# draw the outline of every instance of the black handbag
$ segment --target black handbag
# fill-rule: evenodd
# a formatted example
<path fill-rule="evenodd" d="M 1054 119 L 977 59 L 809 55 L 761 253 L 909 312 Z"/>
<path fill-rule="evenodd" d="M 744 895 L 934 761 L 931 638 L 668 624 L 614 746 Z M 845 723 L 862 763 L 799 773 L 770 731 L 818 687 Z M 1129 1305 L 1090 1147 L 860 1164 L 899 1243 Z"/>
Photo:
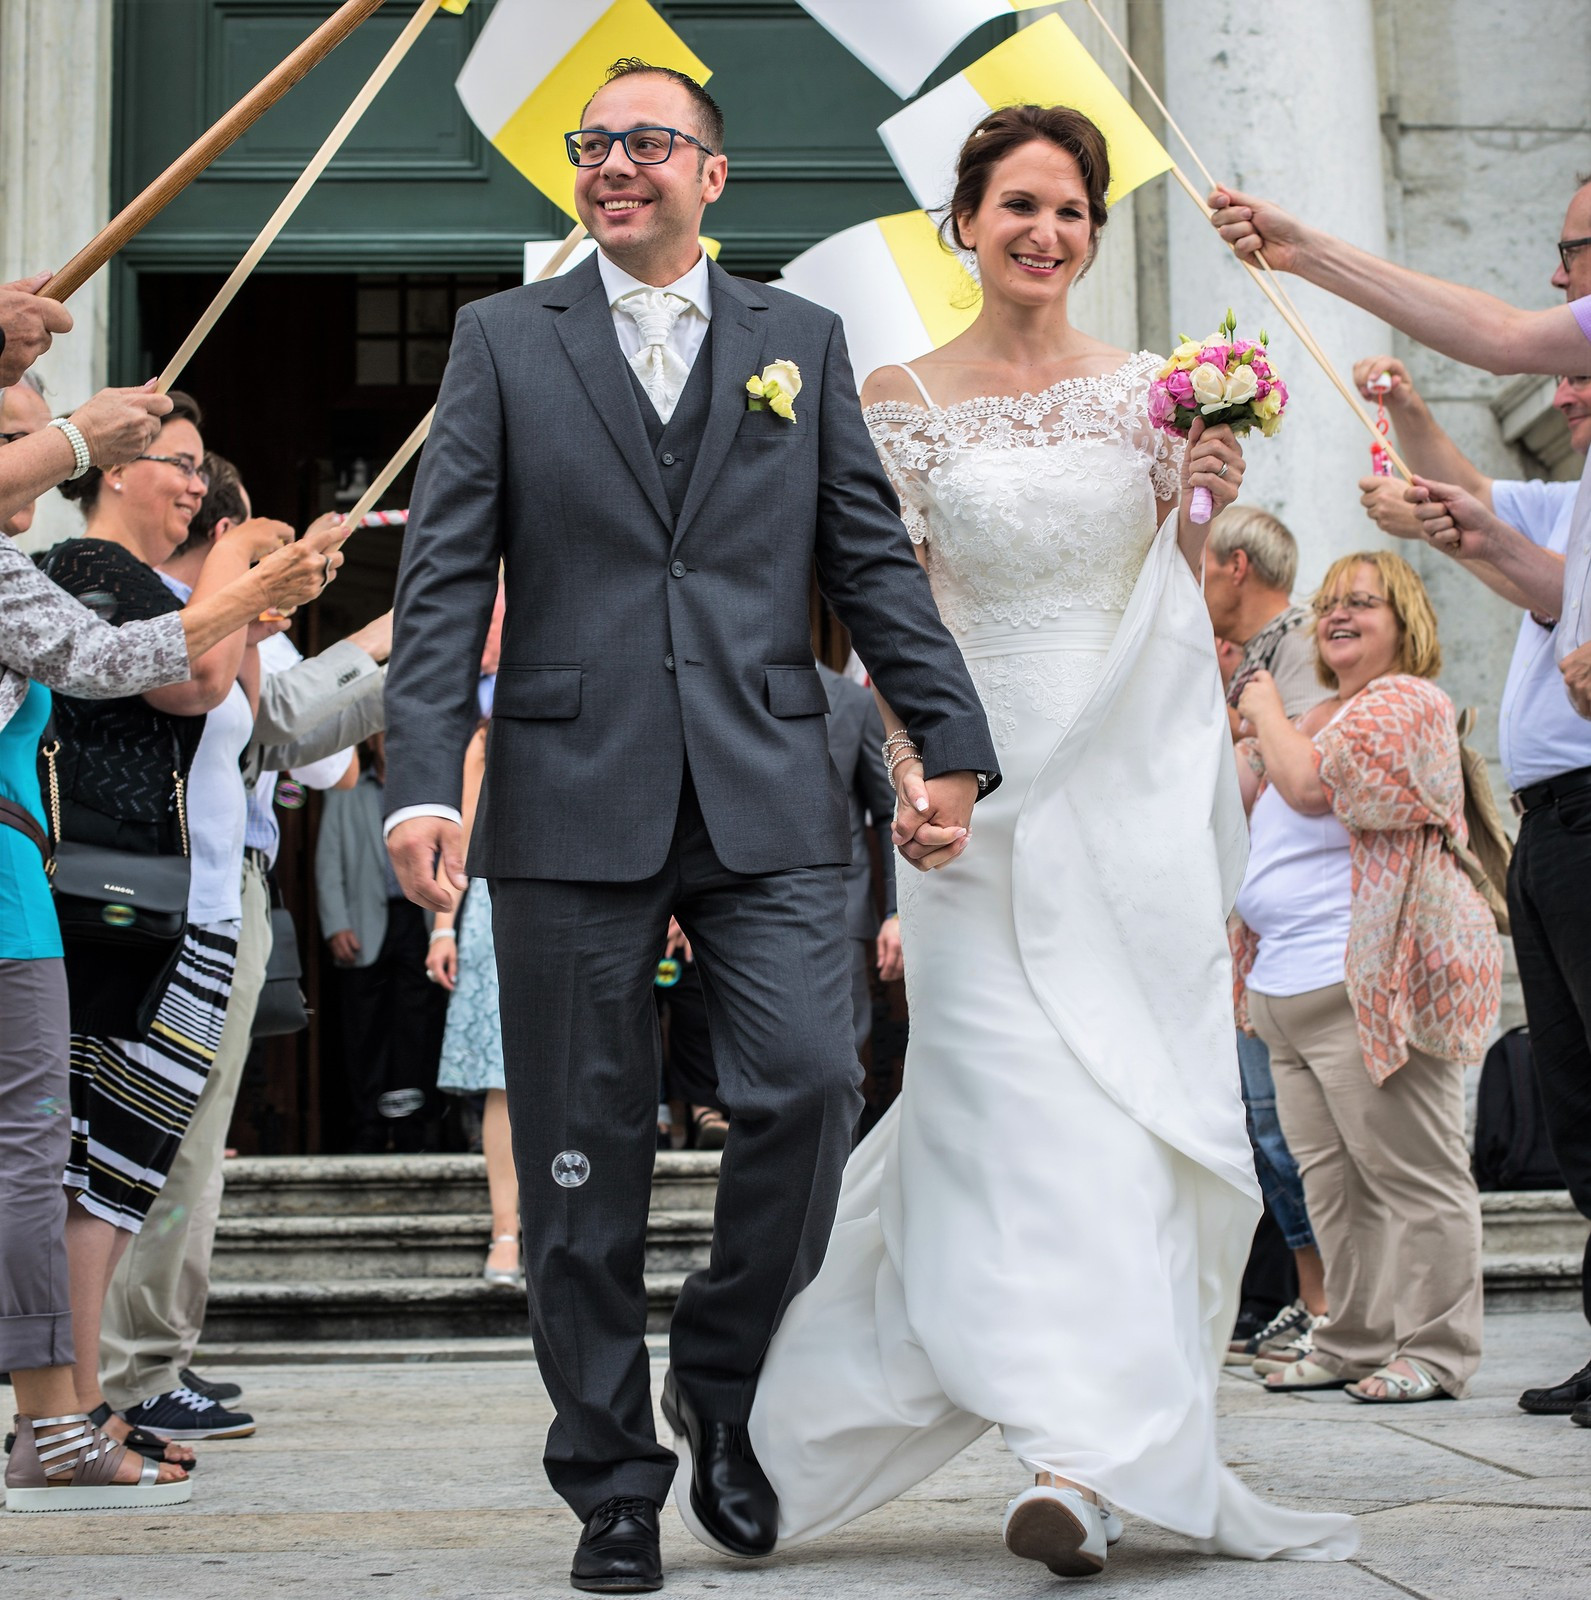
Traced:
<path fill-rule="evenodd" d="M 283 906 L 274 906 L 271 912 L 272 944 L 251 1030 L 252 1038 L 280 1037 L 297 1033 L 308 1027 L 309 1011 L 301 985 L 302 969 L 295 926 L 291 911 Z"/>

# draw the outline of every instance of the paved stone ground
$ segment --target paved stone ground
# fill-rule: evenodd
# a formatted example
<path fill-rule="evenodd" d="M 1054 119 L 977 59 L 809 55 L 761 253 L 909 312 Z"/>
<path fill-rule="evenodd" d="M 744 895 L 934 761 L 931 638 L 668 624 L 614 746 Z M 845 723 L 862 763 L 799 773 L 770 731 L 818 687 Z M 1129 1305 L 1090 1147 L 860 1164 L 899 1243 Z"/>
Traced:
<path fill-rule="evenodd" d="M 193 1504 L 164 1514 L 0 1516 L 0 1594 L 78 1600 L 277 1600 L 296 1594 L 382 1600 L 566 1595 L 567 1561 L 579 1529 L 545 1485 L 538 1458 L 549 1409 L 532 1367 L 501 1361 L 409 1364 L 267 1365 L 233 1368 L 262 1427 L 255 1439 L 205 1446 Z M 1222 1379 L 1223 1444 L 1231 1463 L 1253 1487 L 1292 1505 L 1352 1510 L 1362 1517 L 1363 1549 L 1349 1565 L 1253 1565 L 1200 1556 L 1161 1530 L 1132 1520 L 1097 1591 L 1162 1600 L 1393 1600 L 1584 1600 L 1591 1591 L 1591 1431 L 1518 1412 L 1513 1400 L 1526 1384 L 1564 1376 L 1586 1360 L 1588 1331 L 1578 1313 L 1496 1314 L 1487 1320 L 1488 1355 L 1472 1399 L 1395 1409 L 1360 1407 L 1340 1395 L 1273 1397 L 1233 1374 Z M 792 1600 L 797 1597 L 1053 1596 L 1064 1582 L 1007 1555 L 997 1533 L 1004 1503 L 1024 1479 L 992 1433 L 910 1495 L 814 1546 L 768 1562 L 738 1565 L 696 1546 L 670 1509 L 663 1528 L 669 1592 L 679 1600 Z"/>

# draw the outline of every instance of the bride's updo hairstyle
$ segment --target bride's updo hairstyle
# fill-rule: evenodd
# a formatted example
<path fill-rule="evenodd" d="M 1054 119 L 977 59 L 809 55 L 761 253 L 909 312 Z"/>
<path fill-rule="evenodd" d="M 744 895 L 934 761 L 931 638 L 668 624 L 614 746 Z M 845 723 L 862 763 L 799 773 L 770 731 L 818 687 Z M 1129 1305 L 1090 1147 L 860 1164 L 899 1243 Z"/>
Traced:
<path fill-rule="evenodd" d="M 1106 197 L 1109 185 L 1109 166 L 1106 139 L 1093 120 L 1067 106 L 1012 105 L 994 111 L 976 126 L 958 153 L 956 185 L 939 230 L 945 245 L 971 253 L 960 232 L 959 219 L 977 212 L 983 201 L 994 169 L 1009 154 L 1034 141 L 1047 142 L 1071 155 L 1077 164 L 1087 192 L 1092 236 L 1089 257 L 1091 263 L 1100 232 L 1108 220 Z"/>

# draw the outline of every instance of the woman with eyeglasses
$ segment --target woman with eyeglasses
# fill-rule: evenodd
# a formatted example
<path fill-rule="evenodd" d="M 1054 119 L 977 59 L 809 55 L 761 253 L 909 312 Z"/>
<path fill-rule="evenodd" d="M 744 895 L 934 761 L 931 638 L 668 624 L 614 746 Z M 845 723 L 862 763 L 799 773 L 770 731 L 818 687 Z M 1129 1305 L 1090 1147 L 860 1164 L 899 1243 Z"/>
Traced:
<path fill-rule="evenodd" d="M 139 1231 L 177 1151 L 219 1042 L 236 954 L 237 923 L 205 910 L 218 898 L 205 876 L 203 750 L 221 743 L 234 766 L 251 733 L 254 712 L 240 682 L 249 631 L 240 627 L 193 661 L 190 680 L 115 700 L 56 698 L 54 731 L 46 743 L 59 800 L 60 838 L 145 855 L 187 855 L 192 863 L 186 935 L 173 963 L 164 953 L 65 943 L 71 1010 L 70 1105 L 73 1128 L 65 1181 L 69 1196 L 66 1236 L 71 1275 L 77 1407 L 115 1437 L 127 1428 L 105 1405 L 99 1386 L 99 1324 L 106 1286 L 130 1237 Z M 183 544 L 208 487 L 199 407 L 189 396 L 177 392 L 155 438 L 131 459 L 92 471 L 62 486 L 86 517 L 85 536 L 57 547 L 43 563 L 49 577 L 107 620 L 120 625 L 179 612 L 184 602 L 157 570 Z M 254 518 L 223 537 L 193 588 L 191 603 L 200 603 L 293 537 L 286 525 Z M 145 1430 L 132 1430 L 133 1447 L 158 1458 L 186 1460 L 188 1452 Z M 191 818 L 179 800 L 179 779 L 196 804 Z"/>
<path fill-rule="evenodd" d="M 1396 553 L 1346 555 L 1329 569 L 1314 602 L 1319 677 L 1336 695 L 1292 723 L 1268 674 L 1257 674 L 1238 704 L 1252 737 L 1240 747 L 1240 771 L 1250 808 L 1251 858 L 1237 908 L 1241 923 L 1235 938 L 1239 1014 L 1270 1049 L 1280 1121 L 1303 1178 L 1307 1206 L 1324 1262 L 1330 1318 L 1292 1349 L 1254 1363 L 1272 1391 L 1344 1388 L 1357 1401 L 1392 1404 L 1463 1395 L 1482 1355 L 1481 1213 L 1466 1142 L 1464 1069 L 1481 1056 L 1500 1005 L 1502 950 L 1491 911 L 1466 869 L 1465 791 L 1454 707 L 1433 681 L 1442 665 L 1435 614 L 1420 578 Z"/>

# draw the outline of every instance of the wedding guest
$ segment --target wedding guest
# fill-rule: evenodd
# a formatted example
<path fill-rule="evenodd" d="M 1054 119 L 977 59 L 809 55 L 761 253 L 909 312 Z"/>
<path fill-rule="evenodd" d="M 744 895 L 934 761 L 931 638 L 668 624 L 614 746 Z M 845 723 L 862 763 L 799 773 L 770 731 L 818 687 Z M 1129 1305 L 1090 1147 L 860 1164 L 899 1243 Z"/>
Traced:
<path fill-rule="evenodd" d="M 1591 915 L 1591 724 L 1577 715 L 1552 657 L 1553 616 L 1531 609 L 1528 598 L 1491 564 L 1470 552 L 1468 539 L 1455 558 L 1471 575 L 1524 610 L 1501 702 L 1498 750 L 1521 820 L 1508 886 L 1511 929 L 1549 1135 L 1570 1192 L 1580 1210 L 1591 1215 Z M 1392 380 L 1384 398 L 1401 450 L 1413 470 L 1469 495 L 1513 533 L 1560 560 L 1567 546 L 1577 483 L 1493 479 L 1472 465 L 1437 422 L 1400 361 L 1379 355 L 1356 364 L 1353 378 L 1362 389 L 1381 375 Z M 1368 478 L 1360 484 L 1367 512 L 1383 531 L 1395 537 L 1422 539 L 1423 526 L 1398 479 Z M 1525 1390 L 1518 1403 L 1528 1412 L 1569 1413 L 1583 1425 L 1591 1425 L 1591 1367 L 1591 1361 L 1563 1382 Z M 1591 376 L 1562 378 L 1553 397 L 1577 454 L 1591 450 Z M 1585 1315 L 1591 1322 L 1591 1245 L 1589 1239 L 1582 1277 Z M 1478 511 L 1465 520 L 1479 527 Z"/>
<path fill-rule="evenodd" d="M 424 1146 L 428 1113 L 434 1117 L 434 1098 L 447 997 L 428 978 L 429 915 L 404 897 L 382 840 L 382 809 L 385 774 L 384 739 L 378 734 L 361 744 L 362 774 L 354 789 L 328 793 L 320 825 L 315 872 L 321 927 L 340 977 L 345 1073 L 354 1105 L 354 1152 L 417 1151 Z"/>
<path fill-rule="evenodd" d="M 1250 863 L 1239 902 L 1239 1010 L 1269 1047 L 1282 1127 L 1301 1171 L 1310 1218 L 1324 1259 L 1330 1319 L 1315 1328 L 1309 1353 L 1255 1362 L 1272 1390 L 1342 1388 L 1367 1403 L 1405 1402 L 1464 1395 L 1481 1355 L 1480 1211 L 1465 1135 L 1464 1068 L 1479 1059 L 1500 1004 L 1501 949 L 1491 912 L 1462 865 L 1464 788 L 1454 710 L 1433 680 L 1442 663 L 1435 616 L 1420 579 L 1400 556 L 1381 552 L 1345 556 L 1330 567 L 1314 603 L 1320 679 L 1336 694 L 1293 724 L 1268 673 L 1255 674 L 1239 706 L 1254 731 Z"/>
<path fill-rule="evenodd" d="M 173 1163 L 144 1227 L 122 1257 L 107 1294 L 101 1333 L 101 1385 L 110 1403 L 153 1434 L 190 1440 L 240 1436 L 253 1420 L 218 1403 L 241 1392 L 221 1394 L 188 1368 L 203 1324 L 210 1279 L 210 1258 L 223 1184 L 223 1159 L 227 1135 L 252 1038 L 253 1021 L 271 944 L 269 862 L 274 859 L 277 830 L 268 807 L 277 774 L 256 774 L 262 729 L 312 735 L 324 717 L 301 684 L 291 697 L 281 691 L 282 672 L 267 671 L 268 651 L 290 668 L 300 657 L 282 632 L 258 628 L 258 701 L 243 762 L 225 762 L 211 801 L 189 786 L 195 836 L 213 829 L 224 812 L 230 830 L 221 870 L 227 881 L 226 904 L 239 918 L 237 956 L 216 1055 Z M 233 463 L 211 451 L 202 464 L 210 484 L 182 545 L 159 569 L 179 595 L 196 583 L 220 541 L 252 516 L 251 502 Z M 339 782 L 350 764 L 357 737 L 317 763 L 298 747 L 282 753 L 310 762 L 295 771 L 298 781 L 323 790 Z M 380 672 L 373 657 L 355 647 L 366 704 L 376 713 L 359 722 L 363 734 L 380 724 Z M 330 692 L 349 648 L 333 645 L 331 669 L 309 669 Z M 284 725 L 282 704 L 286 700 L 302 708 L 298 722 Z M 197 760 L 201 763 L 216 726 L 211 718 Z M 342 524 L 332 515 L 312 526 L 311 533 Z"/>
<path fill-rule="evenodd" d="M 342 558 L 327 547 L 291 546 L 187 609 L 111 626 L 45 577 L 9 539 L 0 539 L 0 1011 L 27 1024 L 0 1031 L 0 1250 L 0 1300 L 10 1309 L 0 1325 L 0 1367 L 9 1370 L 19 1408 L 18 1439 L 6 1469 L 8 1503 L 26 1503 L 29 1509 L 82 1509 L 91 1503 L 148 1506 L 187 1497 L 185 1474 L 179 1464 L 146 1465 L 141 1456 L 164 1457 L 166 1442 L 132 1432 L 136 1455 L 123 1447 L 130 1430 L 120 1418 L 96 1425 L 79 1402 L 70 1309 L 65 1300 L 67 1202 L 60 1181 L 71 1147 L 67 988 L 62 947 L 44 869 L 46 814 L 34 761 L 40 735 L 51 713 L 50 687 L 81 697 L 125 698 L 189 680 L 191 665 L 269 606 L 296 606 L 317 594 Z M 107 421 L 118 406 L 122 423 L 95 432 L 107 461 L 133 456 L 148 443 L 169 403 L 157 395 L 130 405 L 102 396 L 98 415 Z M 74 449 L 62 430 L 48 430 L 60 474 L 72 471 Z M 0 482 L 7 478 L 6 460 L 21 444 L 9 443 L 0 455 Z"/>
<path fill-rule="evenodd" d="M 510 1289 L 524 1285 L 519 1252 L 519 1190 L 513 1155 L 506 1099 L 491 900 L 487 881 L 476 878 L 453 910 L 436 913 L 425 962 L 427 976 L 449 994 L 437 1081 L 438 1089 L 453 1095 L 485 1095 L 481 1130 L 491 1212 L 491 1239 L 481 1273 L 486 1282 Z M 465 848 L 473 826 L 485 764 L 487 722 L 483 722 L 466 748 L 461 809 Z"/>
<path fill-rule="evenodd" d="M 51 416 L 41 380 L 30 371 L 14 384 L 0 392 L 0 445 L 12 444 L 38 432 L 49 424 Z M 24 534 L 32 527 L 37 499 L 31 497 L 0 521 L 0 533 L 14 537 Z M 145 410 L 141 426 L 152 434 L 158 426 L 158 419 Z"/>
<path fill-rule="evenodd" d="M 1218 639 L 1241 648 L 1241 658 L 1226 686 L 1233 719 L 1243 692 L 1259 671 L 1267 672 L 1276 685 L 1289 719 L 1297 718 L 1332 694 L 1317 677 L 1312 612 L 1290 600 L 1299 560 L 1296 539 L 1280 520 L 1263 509 L 1237 504 L 1212 523 L 1206 550 L 1204 595 Z M 1323 1268 L 1309 1221 L 1301 1179 L 1278 1120 L 1268 1051 L 1262 1039 L 1238 1029 L 1238 1058 L 1248 1129 L 1265 1204 L 1291 1255 L 1297 1279 L 1296 1297 L 1284 1289 L 1246 1325 L 1241 1318 L 1228 1349 L 1228 1361 L 1238 1363 L 1274 1352 L 1307 1337 L 1327 1312 Z M 1251 1251 L 1250 1275 L 1258 1266 Z"/>

